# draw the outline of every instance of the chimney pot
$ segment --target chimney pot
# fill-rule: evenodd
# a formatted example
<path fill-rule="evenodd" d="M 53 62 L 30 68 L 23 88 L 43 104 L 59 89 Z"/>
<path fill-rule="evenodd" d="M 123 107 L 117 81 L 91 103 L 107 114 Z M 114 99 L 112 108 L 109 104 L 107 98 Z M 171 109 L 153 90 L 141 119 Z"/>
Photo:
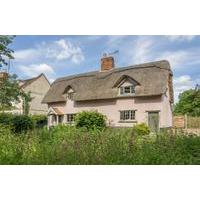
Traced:
<path fill-rule="evenodd" d="M 111 56 L 107 57 L 105 57 L 101 58 L 101 71 L 106 71 L 110 70 L 114 68 L 114 58 Z"/>

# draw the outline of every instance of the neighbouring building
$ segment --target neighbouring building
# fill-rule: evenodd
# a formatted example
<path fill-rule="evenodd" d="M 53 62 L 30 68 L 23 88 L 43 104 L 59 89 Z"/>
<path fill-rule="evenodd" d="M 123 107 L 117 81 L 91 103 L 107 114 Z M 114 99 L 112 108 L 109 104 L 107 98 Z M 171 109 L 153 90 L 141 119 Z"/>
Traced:
<path fill-rule="evenodd" d="M 103 57 L 101 60 L 101 66 L 99 71 L 92 72 L 69 76 L 57 79 L 51 86 L 42 102 L 48 104 L 48 125 L 53 126 L 62 123 L 72 123 L 74 119 L 75 114 L 81 111 L 95 110 L 106 115 L 108 125 L 115 127 L 129 127 L 136 123 L 147 123 L 152 130 L 157 130 L 160 128 L 172 127 L 173 86 L 172 81 L 173 74 L 171 70 L 169 62 L 165 60 L 119 68 L 115 67 L 114 58 L 112 57 Z"/>
<path fill-rule="evenodd" d="M 29 114 L 47 114 L 48 110 L 48 106 L 44 104 L 42 104 L 42 100 L 49 89 L 50 88 L 50 84 L 48 80 L 44 74 L 43 73 L 39 75 L 39 76 L 24 80 L 19 80 L 19 84 L 22 90 L 23 90 L 28 93 L 29 92 L 30 92 L 31 98 L 31 102 L 29 102 L 30 110 L 29 109 Z M 20 101 L 22 102 L 13 104 L 14 109 L 10 112 L 18 114 L 23 114 L 23 100 Z"/>

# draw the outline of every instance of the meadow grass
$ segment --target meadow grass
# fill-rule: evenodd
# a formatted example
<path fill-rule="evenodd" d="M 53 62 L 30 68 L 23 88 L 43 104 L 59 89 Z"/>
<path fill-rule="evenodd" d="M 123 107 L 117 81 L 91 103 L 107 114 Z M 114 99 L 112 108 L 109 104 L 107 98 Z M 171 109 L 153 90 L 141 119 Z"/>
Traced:
<path fill-rule="evenodd" d="M 59 126 L 53 129 L 49 130 L 45 128 L 41 129 L 36 129 L 20 135 L 13 134 L 9 128 L 1 126 L 0 129 L 0 164 L 82 164 L 93 164 L 97 165 L 102 164 L 121 164 L 125 165 L 132 164 L 200 164 L 200 137 L 196 136 L 187 136 L 180 134 L 162 133 L 143 136 L 136 136 L 131 129 L 116 129 L 108 128 L 102 131 L 88 131 L 84 129 L 77 129 L 72 126 Z"/>

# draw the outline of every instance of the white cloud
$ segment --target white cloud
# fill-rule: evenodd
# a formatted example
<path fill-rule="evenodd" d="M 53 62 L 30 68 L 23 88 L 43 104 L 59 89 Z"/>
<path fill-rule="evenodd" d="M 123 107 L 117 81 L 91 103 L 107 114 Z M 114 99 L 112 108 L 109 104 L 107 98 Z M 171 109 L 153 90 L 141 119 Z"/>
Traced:
<path fill-rule="evenodd" d="M 124 54 L 125 56 L 129 55 L 131 64 L 135 63 L 135 64 L 153 61 L 160 60 L 168 60 L 170 63 L 173 69 L 177 68 L 181 69 L 184 67 L 188 67 L 195 64 L 200 64 L 200 58 L 199 60 L 200 54 L 200 48 L 198 47 L 189 48 L 185 49 L 168 51 L 166 50 L 160 50 L 160 48 L 164 45 L 166 41 L 161 40 L 157 40 L 155 37 L 147 36 L 139 36 L 134 40 L 130 42 L 129 43 L 129 47 L 127 51 L 125 48 Z"/>
<path fill-rule="evenodd" d="M 14 56 L 16 60 L 20 61 L 27 60 L 32 60 L 38 57 L 39 55 L 40 57 L 40 51 L 39 51 L 36 49 L 22 49 L 24 50 L 19 50 L 14 52 Z"/>
<path fill-rule="evenodd" d="M 50 58 L 54 58 L 58 60 L 62 60 L 71 59 L 72 62 L 76 64 L 80 63 L 80 62 L 84 61 L 84 56 L 82 51 L 81 48 L 74 45 L 70 42 L 63 39 L 59 39 L 61 40 L 56 41 L 47 48 L 47 54 L 46 56 Z"/>
<path fill-rule="evenodd" d="M 15 58 L 17 62 L 23 62 L 27 63 L 39 61 L 46 59 L 57 60 L 57 61 L 64 60 L 68 60 L 76 64 L 78 64 L 83 61 L 84 61 L 85 58 L 81 48 L 68 41 L 64 39 L 61 39 L 56 41 L 50 42 L 49 43 L 43 42 L 35 47 L 35 48 L 19 50 L 14 53 Z"/>
<path fill-rule="evenodd" d="M 173 68 L 178 68 L 186 66 L 189 66 L 193 64 L 200 64 L 199 55 L 200 57 L 200 49 L 198 48 L 193 48 L 191 49 L 184 50 L 172 51 L 166 51 L 162 52 L 157 56 L 156 60 L 164 59 L 168 60 Z"/>
<path fill-rule="evenodd" d="M 178 95 L 184 91 L 195 87 L 195 86 L 199 81 L 199 79 L 192 79 L 191 76 L 187 75 L 182 75 L 184 76 L 176 77 L 175 76 L 173 83 L 174 81 L 174 90 L 175 102 L 179 101 L 178 100 Z"/>
<path fill-rule="evenodd" d="M 180 42 L 187 41 L 191 41 L 196 37 L 193 35 L 168 35 L 170 36 L 165 36 L 172 42 L 177 42 L 175 41 Z"/>
<path fill-rule="evenodd" d="M 31 64 L 33 65 L 25 66 L 19 66 L 19 70 L 20 70 L 22 74 L 28 77 L 32 77 L 37 76 L 42 73 L 46 74 L 47 76 L 52 75 L 55 73 L 52 67 L 46 64 L 41 64 L 35 65 L 37 64 Z"/>
<path fill-rule="evenodd" d="M 152 50 L 154 42 L 154 40 L 152 38 L 143 36 L 139 36 L 134 42 L 133 40 L 133 49 L 129 51 L 129 53 L 131 56 L 131 62 L 135 63 L 139 63 L 148 62 L 152 60 L 154 55 Z"/>

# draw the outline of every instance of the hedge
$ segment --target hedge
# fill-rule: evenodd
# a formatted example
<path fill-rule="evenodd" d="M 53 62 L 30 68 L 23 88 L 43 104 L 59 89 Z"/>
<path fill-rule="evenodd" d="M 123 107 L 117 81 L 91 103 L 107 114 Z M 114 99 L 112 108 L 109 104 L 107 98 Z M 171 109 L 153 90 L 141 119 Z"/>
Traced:
<path fill-rule="evenodd" d="M 15 115 L 7 113 L 0 113 L 0 125 L 3 125 L 10 126 L 13 132 L 16 133 L 21 133 L 29 131 L 27 130 L 32 130 L 35 128 L 39 128 L 44 127 L 47 123 L 47 117 L 44 115 L 34 115 L 30 116 L 24 115 Z"/>

